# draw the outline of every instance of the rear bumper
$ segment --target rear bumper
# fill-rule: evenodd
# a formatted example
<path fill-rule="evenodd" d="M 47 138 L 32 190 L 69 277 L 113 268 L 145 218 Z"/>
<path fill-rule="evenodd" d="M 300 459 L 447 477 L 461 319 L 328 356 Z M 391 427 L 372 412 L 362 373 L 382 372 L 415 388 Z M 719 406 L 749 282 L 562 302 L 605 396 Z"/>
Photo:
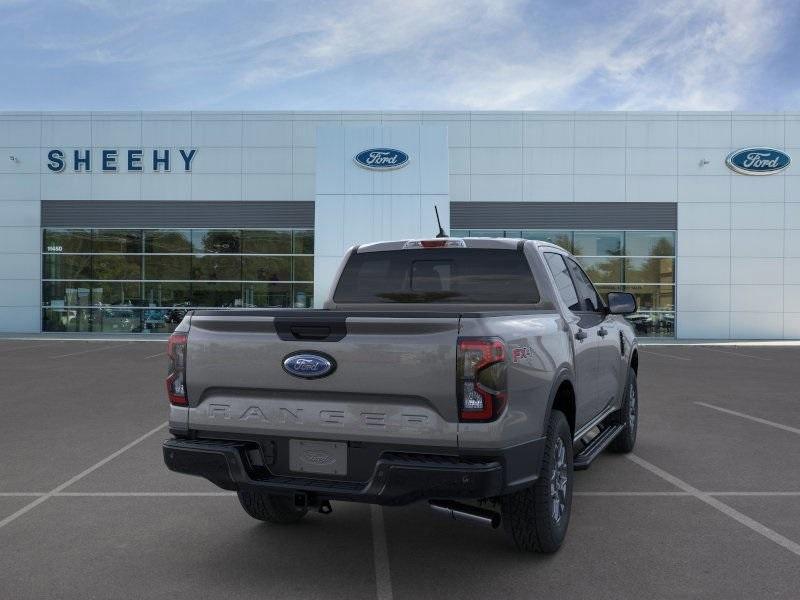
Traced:
<path fill-rule="evenodd" d="M 349 481 L 340 479 L 299 477 L 270 474 L 264 471 L 257 475 L 248 469 L 245 454 L 247 442 L 176 439 L 164 441 L 163 448 L 164 459 L 168 468 L 177 472 L 204 477 L 224 489 L 235 490 L 255 488 L 278 494 L 305 494 L 311 503 L 316 499 L 348 500 L 388 505 L 406 504 L 423 499 L 473 499 L 495 497 L 532 483 L 538 475 L 544 444 L 544 439 L 503 451 L 488 452 L 480 457 L 383 452 L 376 462 L 371 478 L 367 482 Z"/>

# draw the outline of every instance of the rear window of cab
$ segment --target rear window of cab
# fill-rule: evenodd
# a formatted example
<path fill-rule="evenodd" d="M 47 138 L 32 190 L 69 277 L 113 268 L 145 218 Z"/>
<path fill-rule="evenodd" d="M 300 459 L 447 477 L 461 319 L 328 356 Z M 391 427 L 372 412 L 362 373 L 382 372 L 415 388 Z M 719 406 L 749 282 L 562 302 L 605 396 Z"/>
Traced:
<path fill-rule="evenodd" d="M 429 303 L 488 304 L 537 304 L 541 297 L 526 259 L 520 251 L 512 249 L 437 248 L 424 250 L 416 249 L 354 253 L 345 265 L 334 294 L 334 302 L 342 304 L 357 303 Z"/>

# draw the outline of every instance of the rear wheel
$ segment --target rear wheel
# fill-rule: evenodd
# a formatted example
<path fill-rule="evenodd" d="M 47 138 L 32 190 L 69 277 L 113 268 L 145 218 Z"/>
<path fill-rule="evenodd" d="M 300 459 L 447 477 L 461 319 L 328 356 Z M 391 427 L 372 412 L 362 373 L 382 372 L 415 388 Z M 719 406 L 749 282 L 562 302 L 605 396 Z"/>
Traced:
<path fill-rule="evenodd" d="M 308 511 L 308 508 L 298 508 L 294 506 L 293 497 L 265 493 L 257 490 L 238 491 L 238 499 L 246 513 L 256 519 L 276 524 L 289 524 L 297 522 L 305 516 Z"/>
<path fill-rule="evenodd" d="M 622 404 L 619 413 L 619 418 L 618 422 L 625 425 L 623 431 L 619 433 L 609 446 L 610 451 L 621 453 L 628 453 L 632 451 L 635 445 L 637 435 L 639 407 L 638 406 L 638 393 L 636 372 L 630 367 L 626 384 L 626 389 Z"/>
<path fill-rule="evenodd" d="M 504 526 L 519 550 L 547 553 L 552 553 L 559 549 L 565 537 L 570 517 L 573 481 L 573 460 L 572 435 L 565 415 L 559 411 L 553 410 L 548 425 L 545 449 L 540 475 L 532 487 L 501 497 L 501 507 Z"/>

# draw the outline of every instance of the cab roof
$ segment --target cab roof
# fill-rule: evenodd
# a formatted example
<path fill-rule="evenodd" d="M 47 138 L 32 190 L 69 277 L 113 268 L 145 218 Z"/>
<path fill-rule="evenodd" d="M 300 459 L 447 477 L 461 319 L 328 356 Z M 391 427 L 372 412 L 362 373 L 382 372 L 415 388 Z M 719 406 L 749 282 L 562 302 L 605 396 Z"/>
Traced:
<path fill-rule="evenodd" d="M 438 238 L 440 240 L 463 240 L 467 248 L 500 249 L 505 249 L 514 250 L 522 243 L 529 241 L 518 238 L 499 238 L 477 237 L 452 237 L 450 238 Z M 405 249 L 408 242 L 419 240 L 435 240 L 436 238 L 412 238 L 402 240 L 377 242 L 360 245 L 356 247 L 356 252 L 360 253 L 399 250 Z"/>
<path fill-rule="evenodd" d="M 522 244 L 528 243 L 540 248 L 550 248 L 562 251 L 567 251 L 565 249 L 555 244 L 549 242 L 537 240 L 518 238 L 465 237 L 461 238 L 438 238 L 443 239 L 463 240 L 467 248 L 502 249 L 515 250 Z M 429 238 L 413 238 L 403 240 L 375 242 L 356 246 L 355 252 L 360 253 L 399 250 L 406 249 L 406 244 L 411 241 L 419 240 L 423 240 L 427 241 Z M 432 241 L 436 238 L 430 238 Z"/>

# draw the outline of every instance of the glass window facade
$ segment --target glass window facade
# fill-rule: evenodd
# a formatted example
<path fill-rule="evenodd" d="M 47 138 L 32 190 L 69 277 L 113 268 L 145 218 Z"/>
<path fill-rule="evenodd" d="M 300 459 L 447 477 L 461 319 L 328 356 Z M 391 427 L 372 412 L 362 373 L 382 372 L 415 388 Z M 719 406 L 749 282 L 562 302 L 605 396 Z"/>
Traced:
<path fill-rule="evenodd" d="M 644 337 L 675 337 L 675 231 L 606 231 L 584 230 L 452 230 L 453 237 L 511 237 L 547 241 L 558 245 L 573 253 L 602 296 L 611 291 L 628 291 L 636 296 L 639 311 L 627 318 L 635 327 L 637 334 Z"/>
<path fill-rule="evenodd" d="M 43 331 L 131 333 L 136 332 L 171 333 L 189 308 L 224 308 L 313 307 L 313 257 L 314 231 L 309 229 L 76 229 L 44 229 L 42 237 L 43 280 L 42 285 Z"/>

